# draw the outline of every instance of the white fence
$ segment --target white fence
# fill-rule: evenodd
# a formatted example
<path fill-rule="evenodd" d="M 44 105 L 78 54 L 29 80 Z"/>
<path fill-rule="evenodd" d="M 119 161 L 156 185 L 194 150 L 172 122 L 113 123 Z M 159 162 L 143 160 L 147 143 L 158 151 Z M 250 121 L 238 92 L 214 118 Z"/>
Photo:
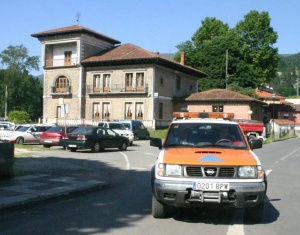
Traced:
<path fill-rule="evenodd" d="M 47 118 L 42 120 L 45 125 L 46 123 L 51 124 L 62 125 L 60 126 L 69 125 L 90 125 L 97 126 L 100 121 L 107 121 L 107 120 L 97 119 L 69 119 L 59 118 L 47 119 Z M 171 121 L 172 120 L 140 120 L 144 125 L 146 128 L 153 129 L 158 129 L 167 128 L 169 125 Z M 120 121 L 118 120 L 109 120 L 110 121 Z"/>

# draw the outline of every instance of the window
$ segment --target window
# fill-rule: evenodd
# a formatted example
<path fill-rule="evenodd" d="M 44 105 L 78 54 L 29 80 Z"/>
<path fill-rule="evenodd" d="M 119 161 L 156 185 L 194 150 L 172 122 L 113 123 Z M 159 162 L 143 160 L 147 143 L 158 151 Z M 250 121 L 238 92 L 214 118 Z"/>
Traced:
<path fill-rule="evenodd" d="M 103 91 L 105 92 L 110 90 L 110 74 L 104 74 L 103 77 Z"/>
<path fill-rule="evenodd" d="M 64 54 L 65 58 L 64 59 L 64 65 L 66 66 L 70 66 L 71 64 L 72 51 L 65 51 Z"/>
<path fill-rule="evenodd" d="M 132 119 L 132 103 L 125 103 L 125 118 L 128 119 Z"/>
<path fill-rule="evenodd" d="M 133 89 L 132 90 L 133 82 L 133 73 L 126 73 L 125 76 L 125 83 L 126 89 L 124 90 L 128 91 L 132 91 Z"/>
<path fill-rule="evenodd" d="M 137 73 L 136 76 L 136 86 L 139 87 L 140 86 L 141 87 L 142 86 L 143 88 L 144 84 L 144 73 Z"/>
<path fill-rule="evenodd" d="M 57 106 L 57 110 L 56 115 L 57 118 L 61 118 L 62 116 L 61 106 Z"/>
<path fill-rule="evenodd" d="M 213 112 L 223 112 L 223 105 L 213 105 Z"/>
<path fill-rule="evenodd" d="M 159 119 L 163 119 L 163 103 L 159 103 Z"/>
<path fill-rule="evenodd" d="M 100 75 L 96 74 L 98 75 L 94 75 L 93 78 L 93 91 L 95 92 L 99 92 L 100 90 Z"/>
<path fill-rule="evenodd" d="M 179 91 L 181 87 L 181 78 L 178 74 L 176 77 L 176 90 Z"/>
<path fill-rule="evenodd" d="M 142 119 L 144 115 L 144 104 L 142 103 L 136 103 L 136 118 L 138 119 Z"/>
<path fill-rule="evenodd" d="M 102 104 L 102 110 L 103 116 L 101 116 L 105 119 L 108 119 L 110 115 L 110 103 L 109 103 L 106 102 Z"/>
<path fill-rule="evenodd" d="M 56 91 L 56 93 L 67 93 L 68 91 L 69 84 L 69 80 L 66 77 L 62 76 L 58 78 L 57 79 L 55 83 Z"/>
<path fill-rule="evenodd" d="M 160 77 L 160 85 L 163 86 L 164 82 L 164 81 L 163 77 Z"/>
<path fill-rule="evenodd" d="M 98 119 L 99 119 L 100 113 L 100 104 L 98 103 L 93 103 L 93 118 Z"/>

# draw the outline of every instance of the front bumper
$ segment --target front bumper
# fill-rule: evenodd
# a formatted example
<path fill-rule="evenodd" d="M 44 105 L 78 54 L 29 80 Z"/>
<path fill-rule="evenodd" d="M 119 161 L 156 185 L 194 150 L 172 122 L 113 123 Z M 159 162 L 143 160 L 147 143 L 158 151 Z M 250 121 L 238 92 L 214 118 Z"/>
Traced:
<path fill-rule="evenodd" d="M 266 193 L 266 186 L 264 182 L 230 182 L 230 191 L 207 191 L 193 190 L 193 182 L 170 181 L 154 179 L 153 192 L 158 201 L 169 206 L 180 207 L 208 206 L 212 204 L 215 204 L 237 208 L 252 207 L 262 202 Z"/>

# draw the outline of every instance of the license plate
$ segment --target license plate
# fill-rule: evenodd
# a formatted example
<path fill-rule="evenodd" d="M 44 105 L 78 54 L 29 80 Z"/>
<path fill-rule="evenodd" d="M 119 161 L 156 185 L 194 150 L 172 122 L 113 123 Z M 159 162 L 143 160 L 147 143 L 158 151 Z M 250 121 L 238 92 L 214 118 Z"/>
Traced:
<path fill-rule="evenodd" d="M 52 143 L 52 141 L 50 140 L 46 140 L 43 142 L 48 143 Z"/>
<path fill-rule="evenodd" d="M 211 191 L 229 191 L 230 188 L 230 184 L 229 183 L 225 183 L 207 182 L 193 182 L 193 188 L 194 190 Z"/>
<path fill-rule="evenodd" d="M 68 145 L 68 147 L 77 147 L 77 145 Z"/>

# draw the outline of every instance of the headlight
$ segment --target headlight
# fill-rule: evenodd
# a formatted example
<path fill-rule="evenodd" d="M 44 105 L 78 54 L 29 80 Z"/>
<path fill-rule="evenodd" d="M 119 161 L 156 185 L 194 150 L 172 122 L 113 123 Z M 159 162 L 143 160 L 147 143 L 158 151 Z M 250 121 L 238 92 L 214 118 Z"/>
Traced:
<path fill-rule="evenodd" d="M 180 165 L 166 164 L 160 164 L 158 165 L 157 174 L 160 176 L 182 176 L 182 167 Z"/>
<path fill-rule="evenodd" d="M 257 176 L 257 168 L 254 166 L 242 166 L 244 167 L 239 167 L 238 173 L 238 177 L 243 178 L 256 178 Z"/>

